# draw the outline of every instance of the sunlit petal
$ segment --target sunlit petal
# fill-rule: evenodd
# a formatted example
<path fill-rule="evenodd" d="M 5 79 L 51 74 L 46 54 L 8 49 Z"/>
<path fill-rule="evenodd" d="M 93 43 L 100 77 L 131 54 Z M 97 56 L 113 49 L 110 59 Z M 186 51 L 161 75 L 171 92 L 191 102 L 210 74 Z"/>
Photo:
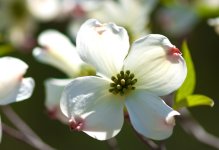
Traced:
<path fill-rule="evenodd" d="M 115 97 L 107 91 L 109 84 L 107 80 L 101 78 L 95 77 L 81 77 L 73 80 L 65 89 L 62 96 L 61 103 L 61 109 L 64 114 L 70 119 L 70 126 L 76 130 L 83 131 L 94 138 L 101 140 L 105 140 L 113 137 L 118 134 L 121 129 L 123 122 L 123 100 Z"/>
<path fill-rule="evenodd" d="M 181 52 L 173 45 L 170 42 L 165 36 L 155 34 L 151 34 L 147 36 L 136 41 L 133 45 L 130 52 L 125 61 L 124 66 L 125 70 L 129 70 L 135 74 L 135 77 L 139 80 L 136 84 L 136 88 L 140 89 L 144 89 L 155 93 L 161 96 L 166 95 L 180 87 L 186 77 L 187 71 L 185 62 L 181 55 Z"/>
<path fill-rule="evenodd" d="M 81 27 L 78 33 L 76 42 L 77 48 L 78 51 L 84 61 L 92 65 L 97 69 L 97 73 L 100 75 L 111 78 L 112 74 L 118 73 L 121 69 L 123 64 L 123 61 L 126 56 L 128 52 L 129 46 L 129 41 L 127 33 L 125 29 L 114 24 L 113 23 L 103 24 L 94 19 L 89 19 L 91 20 L 86 21 Z"/>
<path fill-rule="evenodd" d="M 125 102 L 129 115 L 132 124 L 136 131 L 146 137 L 149 138 L 156 140 L 162 140 L 169 137 L 172 133 L 173 128 L 175 124 L 175 120 L 174 117 L 175 115 L 179 115 L 179 113 L 175 111 L 167 105 L 166 105 L 164 101 L 157 96 L 154 95 L 143 90 L 136 90 L 138 91 L 134 92 L 127 97 Z"/>

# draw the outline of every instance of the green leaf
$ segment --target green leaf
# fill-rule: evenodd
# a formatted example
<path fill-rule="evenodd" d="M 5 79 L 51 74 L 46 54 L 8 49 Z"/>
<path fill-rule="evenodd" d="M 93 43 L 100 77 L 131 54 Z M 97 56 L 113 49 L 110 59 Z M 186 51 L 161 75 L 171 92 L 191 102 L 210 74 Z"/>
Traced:
<path fill-rule="evenodd" d="M 214 101 L 210 98 L 206 96 L 202 95 L 194 94 L 196 95 L 190 95 L 180 101 L 174 105 L 174 109 L 178 109 L 184 107 L 191 107 L 196 106 L 205 105 L 213 107 L 214 103 Z"/>
<path fill-rule="evenodd" d="M 196 82 L 195 71 L 191 56 L 186 42 L 183 42 L 182 48 L 183 56 L 186 62 L 187 68 L 187 76 L 182 86 L 177 90 L 175 100 L 176 106 L 178 102 L 179 104 L 180 102 L 180 101 L 184 99 L 188 96 L 192 94 L 194 91 L 195 86 Z"/>
<path fill-rule="evenodd" d="M 5 55 L 13 51 L 14 50 L 12 46 L 10 45 L 5 45 L 7 44 L 3 45 L 0 45 L 0 56 Z"/>
<path fill-rule="evenodd" d="M 219 15 L 219 11 L 218 7 L 211 7 L 204 4 L 199 4 L 201 5 L 198 5 L 194 8 L 199 16 L 202 17 L 208 18 L 214 16 L 218 16 Z"/>

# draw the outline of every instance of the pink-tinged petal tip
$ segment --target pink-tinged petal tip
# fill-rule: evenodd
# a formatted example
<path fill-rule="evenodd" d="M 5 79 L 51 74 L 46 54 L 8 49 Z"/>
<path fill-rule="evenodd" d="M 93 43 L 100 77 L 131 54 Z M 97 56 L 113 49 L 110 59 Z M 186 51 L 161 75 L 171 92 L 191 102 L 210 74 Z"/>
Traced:
<path fill-rule="evenodd" d="M 181 52 L 178 48 L 175 47 L 171 47 L 169 50 L 169 54 L 174 56 L 178 56 L 183 54 Z"/>
<path fill-rule="evenodd" d="M 84 127 L 84 120 L 82 118 L 78 117 L 77 118 L 73 118 L 69 120 L 69 126 L 70 130 L 75 131 L 82 131 Z"/>

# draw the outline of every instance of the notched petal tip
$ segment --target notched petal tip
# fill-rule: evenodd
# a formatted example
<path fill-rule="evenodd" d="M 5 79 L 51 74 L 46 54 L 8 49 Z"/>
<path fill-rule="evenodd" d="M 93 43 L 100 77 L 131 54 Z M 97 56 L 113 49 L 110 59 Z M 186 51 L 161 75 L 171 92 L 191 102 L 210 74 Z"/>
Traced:
<path fill-rule="evenodd" d="M 167 116 L 165 119 L 165 123 L 168 125 L 173 126 L 175 125 L 175 118 L 173 117 L 178 116 L 181 114 L 179 112 L 175 111 L 171 111 Z"/>
<path fill-rule="evenodd" d="M 111 23 L 102 23 L 95 19 L 90 19 L 86 22 L 85 23 L 85 24 L 89 24 L 90 26 L 94 27 L 95 31 L 100 35 L 102 35 L 105 31 L 110 30 L 115 34 L 119 34 L 125 32 L 122 30 L 126 30 L 122 27 L 118 26 L 114 23 L 110 22 Z"/>
<path fill-rule="evenodd" d="M 181 52 L 178 48 L 175 47 L 171 47 L 169 50 L 169 54 L 174 56 L 178 56 L 183 54 Z"/>
<path fill-rule="evenodd" d="M 167 48 L 167 53 L 166 57 L 170 62 L 175 63 L 179 63 L 180 61 L 184 61 L 182 56 L 182 52 L 177 48 L 175 46 Z"/>
<path fill-rule="evenodd" d="M 82 131 L 84 127 L 84 120 L 80 117 L 75 117 L 77 118 L 73 118 L 69 120 L 69 127 L 71 131 Z"/>

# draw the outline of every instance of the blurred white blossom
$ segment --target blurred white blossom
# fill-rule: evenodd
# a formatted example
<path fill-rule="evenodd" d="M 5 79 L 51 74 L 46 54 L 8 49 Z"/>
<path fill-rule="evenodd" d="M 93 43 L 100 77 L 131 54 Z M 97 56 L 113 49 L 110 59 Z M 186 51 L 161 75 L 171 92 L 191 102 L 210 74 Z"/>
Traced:
<path fill-rule="evenodd" d="M 67 37 L 61 33 L 55 30 L 46 30 L 40 34 L 38 38 L 38 43 L 43 47 L 38 47 L 34 48 L 33 52 L 33 56 L 39 61 L 43 63 L 48 64 L 59 69 L 65 73 L 69 78 L 67 79 L 53 79 L 53 78 L 46 80 L 45 84 L 46 90 L 46 100 L 45 104 L 50 116 L 54 118 L 58 119 L 64 122 L 66 122 L 65 117 L 60 111 L 60 106 L 59 108 L 61 94 L 65 86 L 75 77 L 95 74 L 95 70 L 89 65 L 82 61 L 77 52 L 75 47 Z"/>
<path fill-rule="evenodd" d="M 55 18 L 60 15 L 62 15 L 61 12 L 62 9 L 61 4 L 62 6 L 61 0 L 26 0 L 27 7 L 31 14 L 36 18 L 42 21 L 49 21 Z"/>
<path fill-rule="evenodd" d="M 34 19 L 32 18 L 31 17 L 26 7 L 25 2 L 24 0 L 2 0 L 0 3 L 0 21 L 1 19 L 0 28 L 0 33 L 4 34 L 6 38 L 11 44 L 17 48 L 27 48 L 31 47 L 33 43 L 31 43 L 32 35 L 36 27 L 36 25 Z"/>
<path fill-rule="evenodd" d="M 27 7 L 31 14 L 37 19 L 44 22 L 55 20 L 60 20 L 65 18 L 69 18 L 70 19 L 76 17 L 76 18 L 83 17 L 84 14 L 82 13 L 94 7 L 97 7 L 98 3 L 102 1 L 100 0 L 26 0 Z"/>
<path fill-rule="evenodd" d="M 150 21 L 150 15 L 157 3 L 157 0 L 120 0 L 116 1 L 112 0 L 103 0 L 96 9 L 93 9 L 87 10 L 87 18 L 96 18 L 101 21 L 104 22 L 113 22 L 117 23 L 117 24 L 125 27 L 128 31 L 130 37 L 132 38 L 131 41 L 133 41 L 143 35 L 150 33 L 150 31 L 148 27 L 148 25 Z M 73 33 L 78 30 L 80 26 L 78 22 L 73 22 L 71 27 L 73 31 L 72 33 Z M 79 23 L 82 24 L 82 21 Z"/>
<path fill-rule="evenodd" d="M 7 105 L 14 102 L 18 102 L 29 98 L 32 94 L 33 90 L 35 84 L 33 79 L 29 77 L 30 78 L 23 78 L 24 73 L 25 74 L 28 67 L 28 65 L 22 61 L 16 58 L 10 57 L 1 57 L 0 60 L 0 67 L 1 71 L 0 78 L 0 105 Z M 1 124 L 0 125 L 0 134 L 2 130 Z M 0 135 L 1 137 L 1 133 Z"/>

